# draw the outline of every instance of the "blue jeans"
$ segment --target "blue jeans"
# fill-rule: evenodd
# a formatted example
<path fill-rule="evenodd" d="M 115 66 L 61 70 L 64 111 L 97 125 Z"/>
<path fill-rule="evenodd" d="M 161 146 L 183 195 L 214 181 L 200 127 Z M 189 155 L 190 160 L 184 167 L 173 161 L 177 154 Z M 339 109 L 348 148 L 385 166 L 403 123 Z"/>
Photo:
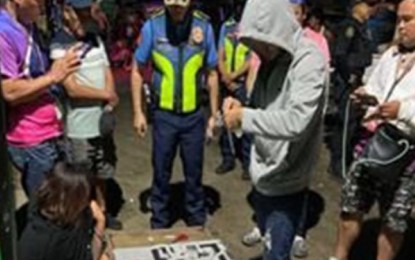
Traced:
<path fill-rule="evenodd" d="M 264 260 L 289 260 L 291 248 L 301 216 L 305 197 L 305 191 L 303 191 L 289 195 L 269 197 L 270 196 L 265 196 L 254 190 L 252 196 L 253 204 L 259 228 L 265 239 Z"/>
<path fill-rule="evenodd" d="M 17 147 L 10 145 L 8 147 L 9 156 L 13 165 L 22 173 L 22 185 L 26 194 L 29 198 L 37 191 L 45 177 L 46 174 L 50 172 L 53 168 L 60 155 L 60 151 L 57 140 L 52 139 L 32 147 L 25 148 Z"/>
<path fill-rule="evenodd" d="M 187 215 L 185 221 L 190 226 L 205 225 L 206 217 L 205 198 L 202 183 L 202 175 L 205 132 L 205 120 L 201 109 L 191 114 L 177 114 L 165 111 L 155 110 L 153 114 L 153 147 L 152 162 L 154 170 L 151 199 L 152 209 L 151 227 L 154 229 L 169 228 L 171 224 L 171 212 L 169 212 L 170 187 L 169 183 L 171 178 L 173 163 L 178 149 L 180 149 L 180 155 L 182 162 L 185 180 L 185 207 Z"/>

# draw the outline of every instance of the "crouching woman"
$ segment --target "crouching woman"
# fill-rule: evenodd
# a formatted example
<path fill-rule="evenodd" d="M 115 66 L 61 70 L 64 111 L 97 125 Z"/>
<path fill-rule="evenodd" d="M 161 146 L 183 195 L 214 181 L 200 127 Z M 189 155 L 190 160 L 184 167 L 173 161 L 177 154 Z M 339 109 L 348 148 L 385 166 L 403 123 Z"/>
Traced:
<path fill-rule="evenodd" d="M 36 198 L 30 206 L 30 212 L 28 222 L 19 241 L 18 248 L 19 259 L 30 260 L 54 260 L 58 259 L 65 260 L 100 260 L 111 259 L 111 256 L 106 239 L 104 239 L 105 217 L 101 209 L 93 198 L 93 192 L 91 174 L 83 169 L 85 167 L 68 165 L 64 163 L 58 163 L 42 184 L 37 194 Z"/>

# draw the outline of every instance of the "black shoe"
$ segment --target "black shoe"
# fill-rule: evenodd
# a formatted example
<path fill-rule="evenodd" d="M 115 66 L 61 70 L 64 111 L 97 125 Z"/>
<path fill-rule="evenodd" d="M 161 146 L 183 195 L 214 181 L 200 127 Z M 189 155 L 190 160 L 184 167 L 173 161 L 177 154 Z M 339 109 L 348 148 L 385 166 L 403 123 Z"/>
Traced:
<path fill-rule="evenodd" d="M 243 169 L 242 176 L 242 180 L 248 181 L 249 179 L 250 181 L 250 176 L 249 171 L 245 169 L 244 171 Z"/>
<path fill-rule="evenodd" d="M 114 230 L 122 230 L 123 228 L 122 222 L 118 220 L 114 217 L 107 214 L 106 217 L 106 228 Z"/>
<path fill-rule="evenodd" d="M 225 163 L 220 164 L 215 170 L 215 173 L 218 174 L 223 175 L 221 174 L 226 174 L 226 173 L 231 171 L 235 168 L 235 164 Z"/>

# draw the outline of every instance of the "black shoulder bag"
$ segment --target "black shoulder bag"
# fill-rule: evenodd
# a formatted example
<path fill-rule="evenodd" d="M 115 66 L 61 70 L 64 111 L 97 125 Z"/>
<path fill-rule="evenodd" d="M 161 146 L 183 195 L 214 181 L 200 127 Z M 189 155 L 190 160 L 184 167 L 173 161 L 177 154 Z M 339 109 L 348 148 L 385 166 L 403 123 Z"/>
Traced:
<path fill-rule="evenodd" d="M 362 156 L 358 159 L 357 164 L 363 165 L 366 172 L 374 177 L 375 177 L 384 181 L 396 181 L 403 172 L 415 159 L 415 138 L 408 135 L 394 125 L 386 122 L 378 126 L 373 136 L 369 140 L 363 151 Z M 405 76 L 409 73 L 415 62 L 415 57 L 413 57 L 400 76 L 394 82 L 384 102 L 387 102 L 398 85 Z"/>

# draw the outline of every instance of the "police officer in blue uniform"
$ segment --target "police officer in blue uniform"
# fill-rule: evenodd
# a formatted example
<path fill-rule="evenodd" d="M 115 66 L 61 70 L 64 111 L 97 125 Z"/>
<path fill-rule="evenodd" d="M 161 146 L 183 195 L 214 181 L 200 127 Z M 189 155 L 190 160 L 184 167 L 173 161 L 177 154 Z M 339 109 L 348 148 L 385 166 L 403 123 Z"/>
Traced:
<path fill-rule="evenodd" d="M 220 91 L 223 99 L 230 96 L 234 97 L 244 104 L 248 104 L 247 84 L 247 78 L 250 67 L 250 56 L 251 52 L 248 47 L 239 41 L 238 36 L 239 22 L 241 18 L 243 10 L 246 0 L 234 0 L 233 15 L 221 26 L 220 37 L 218 46 L 219 52 L 219 68 L 221 80 L 221 86 Z M 248 133 L 238 137 L 223 128 L 220 138 L 220 145 L 222 157 L 222 163 L 214 170 L 218 174 L 224 174 L 234 169 L 235 165 L 235 157 L 241 161 L 243 170 L 242 175 L 242 179 L 249 179 L 249 167 L 251 139 Z"/>
<path fill-rule="evenodd" d="M 333 133 L 329 145 L 331 156 L 329 172 L 336 177 L 341 177 L 344 170 L 346 171 L 353 158 L 353 149 L 358 135 L 360 118 L 362 116 L 356 108 L 351 107 L 349 111 L 349 119 L 347 123 L 347 132 L 346 167 L 343 169 L 342 160 L 343 155 L 342 152 L 343 133 L 346 119 L 345 114 L 350 94 L 358 87 L 363 85 L 362 80 L 365 70 L 372 62 L 372 55 L 374 51 L 371 37 L 367 29 L 367 22 L 371 13 L 371 7 L 362 1 L 353 6 L 352 16 L 347 18 L 343 23 L 338 26 L 336 38 L 334 44 L 332 54 L 335 71 L 333 78 L 334 83 L 333 96 L 336 104 L 338 104 L 338 109 L 337 122 L 332 123 Z"/>
<path fill-rule="evenodd" d="M 132 89 L 134 112 L 134 127 L 139 136 L 143 137 L 147 129 L 147 121 L 142 109 L 142 101 L 143 79 L 139 68 L 150 61 L 154 69 L 153 80 L 151 84 L 151 109 L 153 121 L 152 135 L 153 141 L 152 163 L 154 172 L 151 196 L 151 206 L 152 210 L 151 227 L 155 229 L 171 227 L 171 213 L 168 208 L 169 197 L 169 184 L 171 177 L 173 162 L 179 147 L 185 178 L 185 204 L 186 216 L 185 220 L 188 226 L 199 226 L 205 224 L 206 218 L 205 198 L 202 183 L 202 173 L 205 135 L 212 135 L 218 108 L 218 80 L 216 71 L 217 61 L 217 56 L 213 31 L 207 16 L 200 12 L 192 9 L 190 5 L 191 0 L 164 0 L 165 8 L 154 15 L 144 24 L 141 35 L 141 41 L 135 53 L 135 60 L 132 75 Z M 200 105 L 200 94 L 206 82 L 210 93 L 210 110 L 211 116 L 206 123 Z"/>

